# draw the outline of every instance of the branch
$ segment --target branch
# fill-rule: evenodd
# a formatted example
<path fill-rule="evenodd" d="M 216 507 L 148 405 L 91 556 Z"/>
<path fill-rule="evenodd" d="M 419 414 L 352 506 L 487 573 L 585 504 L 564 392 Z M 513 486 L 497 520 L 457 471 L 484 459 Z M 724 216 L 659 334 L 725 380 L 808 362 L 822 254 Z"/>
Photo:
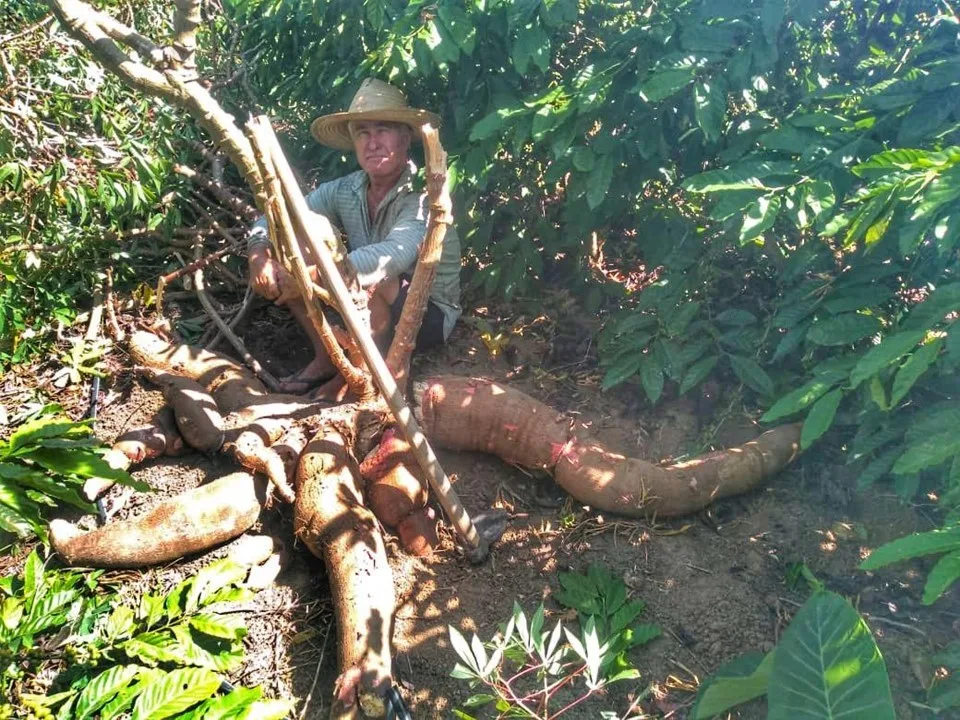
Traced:
<path fill-rule="evenodd" d="M 177 53 L 183 69 L 188 72 L 195 73 L 196 69 L 195 51 L 196 47 L 196 30 L 202 21 L 201 12 L 201 6 L 202 0 L 173 0 L 177 10 L 174 15 L 174 29 L 175 35 L 173 47 Z"/>
<path fill-rule="evenodd" d="M 107 68 L 122 78 L 127 84 L 148 94 L 175 102 L 175 96 L 172 89 L 162 74 L 138 61 L 131 59 L 116 43 L 101 26 L 100 22 L 102 15 L 80 0 L 48 0 L 51 8 L 57 18 L 68 31 L 82 42 L 96 59 Z"/>
<path fill-rule="evenodd" d="M 241 198 L 235 195 L 223 184 L 189 167 L 176 163 L 172 169 L 177 173 L 189 179 L 209 192 L 227 208 L 249 221 L 255 220 L 259 215 L 257 210 Z"/>
<path fill-rule="evenodd" d="M 386 360 L 387 364 L 400 387 L 404 387 L 409 373 L 410 360 L 423 319 L 441 255 L 447 227 L 452 224 L 451 203 L 447 175 L 447 156 L 441 145 L 437 130 L 427 123 L 420 130 L 425 153 L 427 190 L 429 205 L 429 213 L 425 237 L 396 330 Z"/>

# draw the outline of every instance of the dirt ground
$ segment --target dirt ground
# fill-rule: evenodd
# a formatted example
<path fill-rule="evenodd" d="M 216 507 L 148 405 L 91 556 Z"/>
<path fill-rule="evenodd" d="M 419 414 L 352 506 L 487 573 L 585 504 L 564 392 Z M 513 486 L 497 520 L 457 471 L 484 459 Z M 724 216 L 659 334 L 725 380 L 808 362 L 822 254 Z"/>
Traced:
<path fill-rule="evenodd" d="M 457 658 L 448 643 L 447 625 L 488 640 L 509 617 L 515 600 L 531 614 L 542 601 L 551 617 L 563 612 L 551 596 L 558 588 L 557 573 L 599 563 L 624 579 L 632 595 L 649 604 L 639 621 L 658 623 L 663 636 L 630 653 L 641 679 L 618 684 L 563 716 L 595 719 L 602 709 L 623 715 L 639 693 L 651 690 L 635 707 L 635 717 L 686 718 L 696 685 L 720 665 L 749 650 L 770 650 L 809 591 L 803 583 L 792 589 L 785 580 L 790 564 L 803 561 L 829 588 L 850 598 L 866 616 L 886 659 L 899 719 L 931 717 L 920 707 L 933 671 L 925 658 L 960 635 L 960 594 L 955 592 L 929 608 L 919 603 L 927 565 L 917 563 L 870 575 L 855 568 L 868 549 L 899 535 L 936 526 L 930 506 L 903 504 L 887 489 L 857 495 L 854 477 L 839 459 L 813 451 L 755 493 L 723 502 L 696 516 L 658 523 L 627 521 L 577 505 L 547 480 L 488 456 L 440 452 L 440 457 L 466 507 L 474 513 L 498 506 L 509 512 L 509 527 L 484 564 L 474 567 L 461 556 L 448 532 L 435 556 L 421 560 L 405 555 L 393 539 L 387 539 L 398 599 L 394 626 L 395 676 L 414 718 L 448 718 L 472 692 L 466 683 L 449 677 Z M 658 462 L 742 442 L 760 433 L 736 388 L 712 385 L 694 397 L 669 398 L 652 411 L 636 386 L 601 394 L 589 321 L 579 318 L 562 295 L 541 299 L 541 309 L 504 319 L 488 308 L 476 308 L 458 325 L 448 347 L 415 361 L 416 378 L 444 372 L 503 380 L 571 414 L 614 449 Z M 292 562 L 272 587 L 259 593 L 246 611 L 248 662 L 230 680 L 264 687 L 268 695 L 300 698 L 296 717 L 326 718 L 337 658 L 324 565 L 294 543 L 289 507 L 265 511 L 258 530 L 280 536 L 292 550 Z M 165 497 L 232 470 L 227 460 L 193 455 L 151 463 L 134 473 L 158 491 L 141 496 L 116 487 L 107 498 L 108 509 L 122 519 Z M 306 342 L 282 311 L 264 304 L 240 329 L 254 355 L 276 374 L 290 373 L 306 362 Z M 127 368 L 105 386 L 97 432 L 106 440 L 147 420 L 160 403 L 159 394 L 138 382 Z M 205 556 L 147 572 L 125 574 L 131 595 L 150 584 L 175 582 L 210 560 Z M 761 703 L 741 708 L 740 718 L 765 717 Z"/>

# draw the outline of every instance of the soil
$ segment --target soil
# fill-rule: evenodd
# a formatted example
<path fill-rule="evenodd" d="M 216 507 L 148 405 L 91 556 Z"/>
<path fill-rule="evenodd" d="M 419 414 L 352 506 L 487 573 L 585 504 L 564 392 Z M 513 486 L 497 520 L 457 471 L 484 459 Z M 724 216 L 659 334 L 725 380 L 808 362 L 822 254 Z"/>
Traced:
<path fill-rule="evenodd" d="M 920 706 L 933 672 L 926 658 L 960 635 L 960 595 L 956 591 L 929 608 L 919 602 L 928 563 L 902 564 L 884 572 L 866 573 L 855 568 L 868 549 L 906 533 L 936 526 L 930 506 L 902 504 L 891 492 L 854 493 L 855 479 L 839 458 L 812 451 L 754 494 L 721 502 L 699 515 L 658 523 L 620 519 L 575 504 L 546 479 L 487 456 L 438 452 L 442 462 L 470 512 L 503 507 L 509 514 L 509 527 L 484 564 L 472 567 L 461 555 L 449 531 L 434 556 L 422 560 L 405 555 L 392 537 L 387 542 L 398 598 L 394 626 L 395 678 L 414 718 L 449 718 L 473 692 L 466 682 L 449 677 L 457 658 L 449 643 L 447 625 L 489 640 L 517 602 L 531 615 L 542 601 L 551 627 L 558 616 L 575 626 L 575 621 L 551 596 L 559 589 L 558 573 L 601 564 L 623 579 L 633 597 L 648 603 L 640 621 L 658 624 L 663 635 L 629 654 L 641 678 L 612 686 L 563 715 L 568 718 L 596 718 L 603 709 L 624 717 L 632 702 L 634 717 L 686 718 L 697 684 L 722 664 L 750 650 L 770 651 L 798 607 L 810 595 L 806 584 L 787 585 L 788 568 L 801 561 L 829 588 L 848 597 L 866 617 L 886 660 L 899 719 L 930 717 Z M 675 459 L 748 440 L 761 432 L 737 387 L 712 384 L 696 397 L 667 398 L 651 410 L 638 386 L 601 394 L 591 338 L 592 322 L 577 314 L 568 298 L 559 293 L 541 298 L 536 311 L 501 318 L 491 308 L 477 307 L 459 323 L 447 347 L 415 360 L 415 378 L 449 372 L 503 380 L 570 414 L 612 448 L 651 460 Z M 258 531 L 281 537 L 293 551 L 290 566 L 248 606 L 247 664 L 230 678 L 234 683 L 263 686 L 267 695 L 298 698 L 297 718 L 326 718 L 336 665 L 335 632 L 323 564 L 293 542 L 290 508 L 265 510 Z M 107 508 L 121 518 L 141 511 L 164 497 L 231 471 L 226 459 L 193 454 L 148 464 L 134 473 L 158 491 L 140 495 L 115 487 L 107 497 Z M 266 304 L 255 309 L 240 330 L 253 354 L 277 376 L 293 372 L 308 361 L 307 343 L 284 311 Z M 147 421 L 162 400 L 120 364 L 102 395 L 97 431 L 105 440 Z M 150 585 L 175 583 L 210 560 L 203 556 L 144 573 L 125 573 L 131 595 Z M 736 717 L 763 718 L 766 712 L 760 702 L 741 707 Z M 66 405 L 78 418 L 85 402 L 76 393 Z M 229 551 L 229 545 L 210 555 L 220 557 Z"/>

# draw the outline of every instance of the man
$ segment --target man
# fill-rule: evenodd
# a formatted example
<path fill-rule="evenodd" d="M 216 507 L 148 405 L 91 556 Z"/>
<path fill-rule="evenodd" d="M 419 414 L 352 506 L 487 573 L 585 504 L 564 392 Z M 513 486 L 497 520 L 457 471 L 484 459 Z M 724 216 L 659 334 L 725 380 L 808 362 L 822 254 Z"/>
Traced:
<path fill-rule="evenodd" d="M 407 289 L 425 233 L 428 208 L 426 194 L 415 191 L 412 184 L 416 169 L 407 157 L 411 141 L 419 140 L 419 127 L 426 121 L 437 127 L 440 119 L 432 113 L 410 107 L 399 89 L 375 79 L 365 79 L 347 111 L 320 117 L 311 124 L 311 132 L 318 141 L 333 148 L 355 151 L 361 170 L 319 186 L 305 197 L 311 210 L 328 218 L 341 232 L 361 286 L 370 292 L 371 331 L 381 347 L 388 343 L 406 298 Z M 302 394 L 332 378 L 336 372 L 307 316 L 306 308 L 291 277 L 273 255 L 266 229 L 266 219 L 255 222 L 248 241 L 248 261 L 252 287 L 259 295 L 289 308 L 310 338 L 315 358 L 297 373 L 282 380 L 281 391 Z M 420 350 L 444 343 L 460 314 L 460 242 L 454 227 L 446 229 L 443 251 L 416 346 Z"/>

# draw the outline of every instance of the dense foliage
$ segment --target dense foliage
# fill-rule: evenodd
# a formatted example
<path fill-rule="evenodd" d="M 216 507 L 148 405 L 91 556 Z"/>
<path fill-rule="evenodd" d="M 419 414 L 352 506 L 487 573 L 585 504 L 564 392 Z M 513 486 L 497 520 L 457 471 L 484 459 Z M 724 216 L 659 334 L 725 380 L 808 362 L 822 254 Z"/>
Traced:
<path fill-rule="evenodd" d="M 362 76 L 375 74 L 405 86 L 414 102 L 441 112 L 458 194 L 458 224 L 468 244 L 473 289 L 519 300 L 545 285 L 565 285 L 581 292 L 586 308 L 610 313 L 598 345 L 606 389 L 627 382 L 654 404 L 667 393 L 686 393 L 714 373 L 740 381 L 766 410 L 764 421 L 804 420 L 803 446 L 826 436 L 858 467 L 860 488 L 890 476 L 905 499 L 923 490 L 936 492 L 947 511 L 960 502 L 960 442 L 957 438 L 960 283 L 957 278 L 960 231 L 960 22 L 949 6 L 927 0 L 818 2 L 814 0 L 693 1 L 641 4 L 556 0 L 415 3 L 398 0 L 368 0 L 359 14 L 353 3 L 324 0 L 232 0 L 228 7 L 247 26 L 246 41 L 263 95 L 292 128 L 290 142 L 310 154 L 324 175 L 347 159 L 312 148 L 304 132 L 311 114 L 344 106 Z"/>
<path fill-rule="evenodd" d="M 19 425 L 5 441 L 0 441 L 0 539 L 8 534 L 24 539 L 35 535 L 45 540 L 47 533 L 46 522 L 49 510 L 61 502 L 89 512 L 95 508 L 80 494 L 84 481 L 89 478 L 102 478 L 133 486 L 142 491 L 150 490 L 145 484 L 135 480 L 125 471 L 112 467 L 102 455 L 99 441 L 95 438 L 89 421 L 75 423 L 64 417 L 59 406 L 49 405 L 38 411 L 33 418 Z"/>
<path fill-rule="evenodd" d="M 290 712 L 288 703 L 261 699 L 261 688 L 234 687 L 224 683 L 224 675 L 243 664 L 245 627 L 240 616 L 223 612 L 227 604 L 249 599 L 254 594 L 243 586 L 248 570 L 227 559 L 214 562 L 167 591 L 146 592 L 134 603 L 122 599 L 115 590 L 101 583 L 102 570 L 94 573 L 47 569 L 35 550 L 27 559 L 22 574 L 0 579 L 0 717 L 35 719 L 54 716 L 61 720 L 107 719 L 119 717 L 195 719 L 283 718 Z"/>
<path fill-rule="evenodd" d="M 176 159 L 190 151 L 178 142 L 196 134 L 171 108 L 133 91 L 91 59 L 79 44 L 56 26 L 41 0 L 0 1 L 0 182 L 0 369 L 31 357 L 44 348 L 87 307 L 107 268 L 116 266 L 118 279 L 151 279 L 156 272 L 157 239 L 183 224 L 182 198 L 173 190 L 184 185 L 170 171 Z M 136 15 L 122 18 L 153 28 L 169 27 L 170 19 L 163 3 L 138 3 Z"/>

